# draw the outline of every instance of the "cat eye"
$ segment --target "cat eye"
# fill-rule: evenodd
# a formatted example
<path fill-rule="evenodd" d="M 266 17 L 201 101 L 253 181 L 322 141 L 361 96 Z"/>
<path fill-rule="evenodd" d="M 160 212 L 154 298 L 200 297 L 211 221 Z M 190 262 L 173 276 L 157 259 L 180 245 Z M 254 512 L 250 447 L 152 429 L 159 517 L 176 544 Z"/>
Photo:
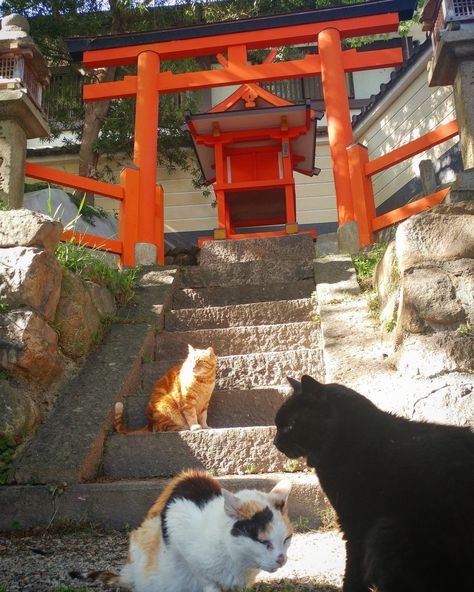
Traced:
<path fill-rule="evenodd" d="M 272 550 L 273 548 L 273 546 L 271 542 L 267 540 L 263 540 L 265 541 L 258 541 L 261 543 L 268 549 L 266 550 Z"/>

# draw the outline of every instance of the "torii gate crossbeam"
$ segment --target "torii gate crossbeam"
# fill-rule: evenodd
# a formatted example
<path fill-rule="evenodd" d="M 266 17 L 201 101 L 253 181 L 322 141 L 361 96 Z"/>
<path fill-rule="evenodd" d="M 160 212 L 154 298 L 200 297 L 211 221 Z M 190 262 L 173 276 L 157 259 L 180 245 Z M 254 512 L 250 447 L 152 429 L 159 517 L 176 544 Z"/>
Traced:
<path fill-rule="evenodd" d="M 339 225 L 355 219 L 346 148 L 353 140 L 345 78 L 345 72 L 395 66 L 403 62 L 401 48 L 359 52 L 352 50 L 343 51 L 341 43 L 342 38 L 396 31 L 400 20 L 399 12 L 381 13 L 382 6 L 396 6 L 397 0 L 379 0 L 362 5 L 339 7 L 338 18 L 308 23 L 210 35 L 192 37 L 192 27 L 188 37 L 178 40 L 161 40 L 157 31 L 157 42 L 147 43 L 138 35 L 97 38 L 101 46 L 88 51 L 89 43 L 84 42 L 83 59 L 85 67 L 92 68 L 137 63 L 137 76 L 127 76 L 121 81 L 84 86 L 85 101 L 101 100 L 137 96 L 133 163 L 139 171 L 139 199 L 137 242 L 151 243 L 158 247 L 158 262 L 163 263 L 163 205 L 157 204 L 156 174 L 159 94 L 178 91 L 310 76 L 321 74 L 334 175 Z M 309 55 L 300 60 L 254 65 L 247 64 L 247 51 L 251 49 L 290 45 L 309 42 L 318 43 L 319 54 Z M 216 54 L 228 53 L 222 70 L 209 70 L 179 74 L 160 70 L 160 63 L 165 60 Z M 353 11 L 369 13 L 351 18 L 341 18 L 342 10 L 349 14 Z M 206 26 L 219 33 L 219 23 Z M 410 0 L 398 0 L 400 4 L 415 4 Z M 313 14 L 326 11 L 309 11 L 311 19 L 315 18 Z M 77 49 L 78 40 L 69 40 L 72 45 Z M 253 19 L 263 23 L 265 19 Z M 403 12 L 403 18 L 410 17 Z"/>

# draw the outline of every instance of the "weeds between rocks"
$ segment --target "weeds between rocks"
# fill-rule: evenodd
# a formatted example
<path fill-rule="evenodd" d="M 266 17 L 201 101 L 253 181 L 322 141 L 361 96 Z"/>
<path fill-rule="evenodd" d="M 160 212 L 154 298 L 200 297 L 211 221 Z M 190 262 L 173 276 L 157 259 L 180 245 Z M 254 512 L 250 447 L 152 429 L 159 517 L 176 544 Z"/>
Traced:
<path fill-rule="evenodd" d="M 377 264 L 382 258 L 388 246 L 388 243 L 375 243 L 362 253 L 357 255 L 353 255 L 352 258 L 353 263 L 356 273 L 357 279 L 362 291 L 369 291 L 372 287 L 372 280 L 375 268 Z"/>

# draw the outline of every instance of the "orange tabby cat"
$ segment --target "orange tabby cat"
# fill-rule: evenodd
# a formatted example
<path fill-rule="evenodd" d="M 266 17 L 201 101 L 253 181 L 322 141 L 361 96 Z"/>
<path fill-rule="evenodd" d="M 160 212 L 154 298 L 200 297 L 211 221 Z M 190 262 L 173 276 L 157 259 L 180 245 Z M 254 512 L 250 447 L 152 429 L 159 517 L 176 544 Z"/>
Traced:
<path fill-rule="evenodd" d="M 216 378 L 216 357 L 212 347 L 205 349 L 195 349 L 189 344 L 189 352 L 185 361 L 171 369 L 154 384 L 146 410 L 149 425 L 137 430 L 129 430 L 122 425 L 123 406 L 121 402 L 116 403 L 115 410 L 114 426 L 117 431 L 125 434 L 144 432 L 195 430 L 208 428 L 207 421 L 207 412 L 210 398 L 214 389 Z"/>

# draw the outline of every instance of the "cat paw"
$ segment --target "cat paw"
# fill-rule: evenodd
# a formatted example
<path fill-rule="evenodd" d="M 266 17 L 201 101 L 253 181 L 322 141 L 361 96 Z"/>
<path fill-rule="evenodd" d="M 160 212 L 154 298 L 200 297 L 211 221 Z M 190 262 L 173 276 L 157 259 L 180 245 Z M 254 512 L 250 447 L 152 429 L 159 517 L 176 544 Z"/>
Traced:
<path fill-rule="evenodd" d="M 200 425 L 198 424 L 194 424 L 190 426 L 190 430 L 192 431 L 196 431 L 202 429 Z"/>

